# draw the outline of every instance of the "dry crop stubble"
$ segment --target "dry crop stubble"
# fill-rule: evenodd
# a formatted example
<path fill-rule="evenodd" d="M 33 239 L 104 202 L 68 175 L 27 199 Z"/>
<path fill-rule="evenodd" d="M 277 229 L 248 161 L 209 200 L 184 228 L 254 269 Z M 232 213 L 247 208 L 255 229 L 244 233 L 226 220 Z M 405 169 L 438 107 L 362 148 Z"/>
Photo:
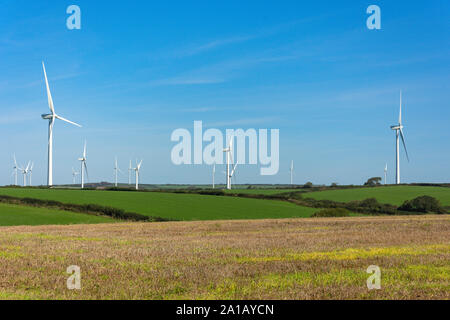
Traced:
<path fill-rule="evenodd" d="M 126 223 L 94 225 L 25 227 L 0 227 L 0 298 L 7 299 L 257 299 L 410 299 L 421 298 L 426 299 L 449 298 L 450 286 L 450 216 L 420 216 L 304 219 L 149 223 Z M 81 266 L 82 291 L 71 291 L 66 288 L 66 268 L 71 265 Z M 366 286 L 368 265 L 379 265 L 382 272 L 382 290 L 369 291 Z"/>

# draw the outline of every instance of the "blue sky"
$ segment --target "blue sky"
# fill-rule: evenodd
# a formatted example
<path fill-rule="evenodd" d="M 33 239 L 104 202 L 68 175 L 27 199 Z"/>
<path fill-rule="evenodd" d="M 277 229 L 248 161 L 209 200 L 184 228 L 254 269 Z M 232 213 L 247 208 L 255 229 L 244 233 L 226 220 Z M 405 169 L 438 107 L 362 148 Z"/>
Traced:
<path fill-rule="evenodd" d="M 71 167 L 78 168 L 84 139 L 88 140 L 88 164 L 91 181 L 112 181 L 114 155 L 118 156 L 121 168 L 126 169 L 130 158 L 144 159 L 141 181 L 148 183 L 210 183 L 211 168 L 204 166 L 174 166 L 170 160 L 172 131 L 178 128 L 192 129 L 194 120 L 203 120 L 205 127 L 228 128 L 280 128 L 280 173 L 275 176 L 259 176 L 259 166 L 244 166 L 239 169 L 236 179 L 238 183 L 288 183 L 290 161 L 295 160 L 296 171 L 295 182 L 361 184 L 371 176 L 382 176 L 386 161 L 390 169 L 388 182 L 394 183 L 394 134 L 389 128 L 398 118 L 399 91 L 403 89 L 405 135 L 411 162 L 407 162 L 402 151 L 402 182 L 450 182 L 450 108 L 450 42 L 450 3 L 445 0 L 427 1 L 194 1 L 49 1 L 36 3 L 22 0 L 0 1 L 0 151 L 0 184 L 12 184 L 12 153 L 16 153 L 19 163 L 35 160 L 34 184 L 44 184 L 46 180 L 46 153 L 47 125 L 39 116 L 48 111 L 41 62 L 45 61 L 56 110 L 59 114 L 83 125 L 82 130 L 59 122 L 55 125 L 54 172 L 56 184 L 71 182 Z M 81 7 L 82 30 L 66 29 L 66 8 L 73 3 Z M 366 8 L 373 3 L 381 7 L 382 30 L 368 30 Z M 224 182 L 225 178 L 218 169 L 217 181 Z"/>

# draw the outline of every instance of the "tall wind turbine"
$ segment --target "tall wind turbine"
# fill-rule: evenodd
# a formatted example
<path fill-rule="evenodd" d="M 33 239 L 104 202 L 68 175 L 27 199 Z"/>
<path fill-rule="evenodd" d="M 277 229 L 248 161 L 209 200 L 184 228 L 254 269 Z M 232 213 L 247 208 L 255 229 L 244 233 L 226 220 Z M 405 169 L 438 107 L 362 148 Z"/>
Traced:
<path fill-rule="evenodd" d="M 13 158 L 14 160 L 13 173 L 15 177 L 15 186 L 19 185 L 18 184 L 18 168 L 19 170 L 17 163 L 16 158 L 14 153 Z"/>
<path fill-rule="evenodd" d="M 50 89 L 48 81 L 45 66 L 43 61 L 42 63 L 45 79 L 49 106 L 51 114 L 42 114 L 42 118 L 49 121 L 48 138 L 48 170 L 47 183 L 49 187 L 53 186 L 53 130 L 54 124 L 56 119 L 58 119 L 76 126 L 81 127 L 80 125 L 74 122 L 68 120 L 56 114 Z"/>
<path fill-rule="evenodd" d="M 74 186 L 76 182 L 76 176 L 80 174 L 79 172 L 75 171 L 75 170 L 72 166 L 72 172 L 73 182 Z"/>
<path fill-rule="evenodd" d="M 118 185 L 118 173 L 121 172 L 122 172 L 118 166 L 118 161 L 116 156 L 115 161 L 114 171 L 115 173 L 115 187 L 119 186 Z"/>
<path fill-rule="evenodd" d="M 86 173 L 86 177 L 88 178 L 88 171 L 86 162 L 87 160 L 87 146 L 86 141 L 84 145 L 83 155 L 82 157 L 78 159 L 80 161 L 81 165 L 81 172 L 80 170 L 81 176 L 81 189 L 85 188 L 84 187 L 84 173 Z"/>
<path fill-rule="evenodd" d="M 133 169 L 135 172 L 136 188 L 136 190 L 139 190 L 139 177 L 140 171 L 143 161 L 142 159 L 138 165 L 137 160 L 136 163 L 136 168 L 133 168 Z"/>
<path fill-rule="evenodd" d="M 31 188 L 32 184 L 32 176 L 34 164 L 34 161 L 33 163 L 32 161 L 31 166 L 28 171 L 29 177 L 29 185 Z"/>
<path fill-rule="evenodd" d="M 294 183 L 293 184 L 294 170 L 294 162 L 292 159 L 290 170 L 290 184 L 293 185 Z"/>
<path fill-rule="evenodd" d="M 405 150 L 406 156 L 409 163 L 409 156 L 407 151 L 403 132 L 402 115 L 402 92 L 400 92 L 400 106 L 399 119 L 399 123 L 396 125 L 391 126 L 391 129 L 395 131 L 396 135 L 396 184 L 400 184 L 401 183 L 400 178 L 400 138 L 401 138 L 403 146 Z"/>
<path fill-rule="evenodd" d="M 387 177 L 388 167 L 387 163 L 386 163 L 384 171 L 384 183 L 386 186 L 387 182 Z"/>

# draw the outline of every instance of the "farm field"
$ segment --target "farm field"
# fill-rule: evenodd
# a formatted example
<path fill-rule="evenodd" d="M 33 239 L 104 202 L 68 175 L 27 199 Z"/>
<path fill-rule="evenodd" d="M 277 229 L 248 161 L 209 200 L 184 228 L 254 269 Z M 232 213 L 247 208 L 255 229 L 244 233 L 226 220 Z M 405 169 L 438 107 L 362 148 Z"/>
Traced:
<path fill-rule="evenodd" d="M 105 223 L 114 223 L 113 219 L 106 217 L 77 213 L 66 211 L 43 208 L 40 208 L 24 206 L 12 205 L 0 203 L 0 226 L 4 226 L 48 225 L 86 224 Z"/>
<path fill-rule="evenodd" d="M 440 201 L 443 206 L 450 206 L 450 188 L 442 187 L 434 187 L 428 186 L 424 187 L 420 186 L 388 186 L 386 187 L 352 189 L 347 189 L 311 192 L 304 194 L 304 197 L 309 197 L 318 200 L 331 200 L 341 202 L 348 202 L 354 200 L 363 200 L 369 198 L 376 198 L 379 202 L 400 205 L 405 201 L 421 196 L 426 195 L 434 197 Z"/>
<path fill-rule="evenodd" d="M 0 195 L 5 195 L 17 197 L 25 197 L 59 201 L 64 203 L 87 204 L 96 204 L 118 208 L 131 212 L 183 221 L 198 220 L 252 219 L 310 217 L 318 209 L 303 207 L 290 203 L 281 201 L 250 199 L 234 197 L 212 196 L 193 194 L 176 194 L 170 193 L 148 192 L 104 191 L 80 190 L 36 189 L 6 188 L 0 188 Z"/>
<path fill-rule="evenodd" d="M 272 195 L 284 193 L 293 192 L 299 191 L 299 189 L 269 189 L 261 188 L 259 189 L 242 189 L 224 190 L 224 192 L 234 194 L 253 194 Z"/>
<path fill-rule="evenodd" d="M 74 226 L 0 227 L 0 299 L 450 299 L 450 216 L 422 216 L 262 220 L 190 222 L 147 223 L 127 223 Z M 81 291 L 67 290 L 67 266 L 76 265 L 81 268 Z M 365 272 L 371 264 L 381 268 L 381 289 L 368 291 L 366 282 L 369 275 Z"/>

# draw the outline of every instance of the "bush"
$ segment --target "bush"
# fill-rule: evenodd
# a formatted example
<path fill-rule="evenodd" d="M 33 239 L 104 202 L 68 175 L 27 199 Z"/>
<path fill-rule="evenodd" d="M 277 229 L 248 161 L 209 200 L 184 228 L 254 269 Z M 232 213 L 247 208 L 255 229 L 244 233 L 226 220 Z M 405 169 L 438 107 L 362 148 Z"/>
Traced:
<path fill-rule="evenodd" d="M 329 209 L 324 209 L 317 212 L 313 215 L 311 216 L 314 217 L 348 217 L 350 216 L 350 212 L 348 210 L 341 208 L 327 208 Z"/>
<path fill-rule="evenodd" d="M 440 204 L 438 200 L 430 196 L 421 196 L 412 200 L 408 200 L 403 203 L 397 210 L 404 211 L 412 212 L 429 213 L 435 213 L 442 214 L 447 212 Z"/>

